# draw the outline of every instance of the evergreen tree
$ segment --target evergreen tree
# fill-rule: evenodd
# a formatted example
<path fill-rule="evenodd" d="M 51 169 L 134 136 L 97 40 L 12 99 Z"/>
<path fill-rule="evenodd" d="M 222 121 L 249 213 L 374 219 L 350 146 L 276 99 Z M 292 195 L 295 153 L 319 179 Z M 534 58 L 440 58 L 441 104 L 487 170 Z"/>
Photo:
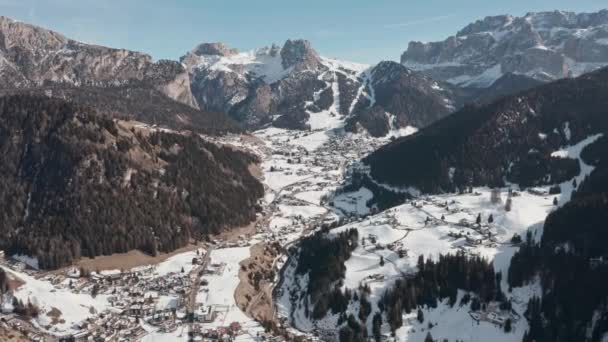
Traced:
<path fill-rule="evenodd" d="M 429 331 L 426 336 L 424 342 L 434 342 L 433 338 L 430 332 L 431 331 Z"/>
<path fill-rule="evenodd" d="M 488 217 L 488 223 L 490 223 L 490 224 L 494 222 L 493 214 L 489 214 L 491 215 Z"/>
<path fill-rule="evenodd" d="M 512 199 L 513 198 L 509 197 L 506 202 L 505 207 L 505 211 L 510 212 L 512 209 Z"/>
<path fill-rule="evenodd" d="M 476 219 L 476 222 L 478 225 L 481 224 L 481 219 L 482 221 L 481 217 L 481 213 L 480 215 L 479 213 Z"/>
<path fill-rule="evenodd" d="M 99 284 L 95 283 L 92 289 L 91 294 L 91 295 L 94 299 L 98 294 L 100 287 L 99 289 Z"/>
<path fill-rule="evenodd" d="M 418 308 L 417 315 L 417 320 L 421 323 L 425 322 L 424 321 L 424 314 L 422 310 L 420 309 L 422 308 Z"/>
<path fill-rule="evenodd" d="M 511 243 L 514 244 L 518 244 L 522 242 L 521 236 L 519 234 L 515 233 L 514 234 L 511 239 Z"/>
<path fill-rule="evenodd" d="M 479 311 L 481 308 L 481 304 L 479 298 L 475 297 L 474 297 L 471 302 L 471 310 L 474 311 Z"/>
<path fill-rule="evenodd" d="M 5 272 L 1 267 L 0 270 L 0 295 L 4 294 L 8 289 L 8 278 Z M 1 301 L 1 296 L 0 298 L 0 303 Z"/>
<path fill-rule="evenodd" d="M 512 330 L 512 322 L 510 318 L 508 318 L 505 323 L 504 327 L 504 331 L 507 333 L 511 332 Z"/>
<path fill-rule="evenodd" d="M 372 333 L 374 338 L 376 342 L 380 342 L 381 340 L 381 332 L 382 320 L 382 316 L 380 313 L 376 313 L 373 318 L 372 327 Z"/>

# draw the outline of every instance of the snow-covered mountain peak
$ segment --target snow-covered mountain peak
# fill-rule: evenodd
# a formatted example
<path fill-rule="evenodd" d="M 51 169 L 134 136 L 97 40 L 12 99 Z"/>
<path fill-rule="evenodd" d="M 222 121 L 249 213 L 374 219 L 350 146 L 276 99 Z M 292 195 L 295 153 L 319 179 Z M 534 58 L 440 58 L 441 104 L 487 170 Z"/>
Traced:
<path fill-rule="evenodd" d="M 196 55 L 200 56 L 205 55 L 230 56 L 238 53 L 238 49 L 230 48 L 226 44 L 219 42 L 215 42 L 213 43 L 202 43 L 195 47 L 191 52 Z"/>
<path fill-rule="evenodd" d="M 283 67 L 287 69 L 291 67 L 298 68 L 316 69 L 320 63 L 320 56 L 312 47 L 309 41 L 301 39 L 294 40 L 288 39 L 283 46 L 280 53 Z"/>
<path fill-rule="evenodd" d="M 608 10 L 603 10 L 595 13 L 579 13 L 558 11 L 548 12 L 529 13 L 522 17 L 515 17 L 507 15 L 487 17 L 468 25 L 444 41 L 427 43 L 411 42 L 401 57 L 401 63 L 415 70 L 422 71 L 434 78 L 463 86 L 485 88 L 506 73 L 524 75 L 546 81 L 575 76 L 591 71 L 608 64 Z"/>
<path fill-rule="evenodd" d="M 313 130 L 324 128 L 327 122 L 339 122 L 349 130 L 358 131 L 361 127 L 376 136 L 385 136 L 390 130 L 409 126 L 422 127 L 453 110 L 458 100 L 447 84 L 441 86 L 423 74 L 415 72 L 398 63 L 386 61 L 373 66 L 323 57 L 305 40 L 287 40 L 281 48 L 275 45 L 245 52 L 221 53 L 215 52 L 230 50 L 224 44 L 218 44 L 191 51 L 181 59 L 191 74 L 193 92 L 199 105 L 206 110 L 227 113 L 250 129 L 257 129 L 269 124 L 283 128 Z M 212 53 L 201 54 L 192 52 L 198 50 Z"/>

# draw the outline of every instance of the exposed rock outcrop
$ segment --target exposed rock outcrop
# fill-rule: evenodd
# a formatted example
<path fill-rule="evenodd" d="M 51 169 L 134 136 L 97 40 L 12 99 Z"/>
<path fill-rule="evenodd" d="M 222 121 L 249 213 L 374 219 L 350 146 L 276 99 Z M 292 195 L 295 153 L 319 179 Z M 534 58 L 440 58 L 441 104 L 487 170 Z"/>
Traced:
<path fill-rule="evenodd" d="M 608 64 L 608 9 L 594 13 L 550 12 L 530 13 L 522 17 L 515 17 L 507 15 L 487 17 L 469 25 L 444 41 L 427 43 L 411 42 L 401 57 L 401 62 L 408 67 L 424 72 L 434 78 L 465 86 L 482 87 L 488 86 L 501 76 L 508 73 L 522 74 L 543 81 L 548 81 L 565 77 L 577 76 Z"/>

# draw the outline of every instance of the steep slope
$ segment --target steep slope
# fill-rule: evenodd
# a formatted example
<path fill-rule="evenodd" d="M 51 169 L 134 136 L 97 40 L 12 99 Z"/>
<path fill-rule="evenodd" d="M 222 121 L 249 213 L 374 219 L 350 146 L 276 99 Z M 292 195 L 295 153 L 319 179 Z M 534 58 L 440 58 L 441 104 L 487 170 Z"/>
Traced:
<path fill-rule="evenodd" d="M 471 97 L 466 100 L 471 102 L 484 103 L 489 103 L 506 96 L 515 94 L 535 87 L 544 84 L 545 82 L 540 81 L 528 76 L 520 74 L 506 73 L 499 78 L 489 86 L 487 88 L 477 89 L 464 89 L 465 93 L 467 90 L 471 93 Z"/>
<path fill-rule="evenodd" d="M 157 124 L 173 129 L 186 129 L 207 134 L 217 134 L 240 131 L 238 125 L 224 116 L 217 113 L 200 112 L 191 91 L 189 74 L 180 62 L 164 60 L 153 62 L 150 56 L 137 52 L 85 44 L 69 39 L 58 33 L 35 26 L 0 17 L 0 94 L 14 94 L 29 93 L 57 97 L 95 108 L 99 112 L 112 117 L 122 117 L 135 119 L 150 124 Z"/>
<path fill-rule="evenodd" d="M 523 74 L 542 81 L 547 81 L 565 77 L 575 77 L 608 64 L 608 9 L 594 13 L 550 12 L 530 13 L 522 17 L 515 17 L 506 15 L 487 17 L 467 26 L 442 42 L 423 43 L 419 42 L 411 42 L 401 57 L 401 63 L 415 70 L 423 71 L 432 77 L 458 85 L 482 88 L 488 86 L 505 73 Z"/>
<path fill-rule="evenodd" d="M 311 113 L 330 110 L 334 116 L 348 114 L 348 110 L 360 86 L 361 81 L 357 75 L 366 67 L 362 65 L 340 63 L 321 58 L 306 40 L 287 40 L 283 47 L 274 46 L 241 53 L 220 43 L 209 43 L 201 44 L 183 57 L 182 61 L 191 72 L 193 93 L 202 109 L 213 111 L 219 111 L 227 113 L 248 128 L 258 128 L 271 123 L 279 127 L 301 129 L 306 129 L 310 127 L 309 121 Z"/>
<path fill-rule="evenodd" d="M 193 134 L 167 133 L 132 121 L 112 121 L 87 108 L 44 97 L 22 95 L 0 98 L 0 204 L 2 208 L 0 230 L 3 237 L 0 247 L 10 254 L 21 253 L 36 256 L 42 268 L 52 268 L 64 265 L 82 256 L 93 256 L 140 249 L 148 253 L 167 252 L 184 245 L 192 238 L 199 238 L 233 226 L 244 225 L 254 219 L 258 200 L 263 194 L 263 186 L 249 173 L 248 166 L 257 159 L 250 155 L 210 143 Z"/>
<path fill-rule="evenodd" d="M 451 112 L 459 103 L 460 98 L 449 85 L 441 85 L 425 76 L 411 71 L 394 62 L 384 62 L 372 67 L 321 57 L 306 40 L 289 40 L 281 47 L 275 45 L 249 52 L 239 52 L 220 43 L 203 43 L 181 58 L 192 77 L 192 91 L 202 109 L 225 112 L 248 128 L 255 129 L 271 124 L 277 127 L 297 129 L 315 129 L 316 114 L 328 115 L 347 122 L 347 129 L 354 130 L 365 127 L 372 135 L 383 136 L 392 128 L 402 128 L 408 126 L 422 127 Z"/>
<path fill-rule="evenodd" d="M 608 68 L 573 79 L 566 79 L 532 89 L 518 95 L 505 98 L 491 104 L 482 106 L 469 106 L 413 135 L 387 145 L 363 160 L 369 166 L 371 177 L 377 182 L 399 187 L 411 186 L 426 192 L 451 191 L 477 185 L 502 185 L 510 181 L 525 187 L 543 184 L 555 184 L 579 174 L 581 166 L 577 160 L 553 153 L 563 146 L 572 146 L 596 134 L 608 132 L 608 118 L 605 112 L 608 90 Z"/>
<path fill-rule="evenodd" d="M 174 100 L 196 107 L 196 103 L 190 91 L 188 74 L 179 62 L 165 60 L 154 63 L 149 55 L 122 49 L 116 49 L 86 44 L 69 39 L 58 33 L 35 26 L 15 21 L 5 17 L 0 17 L 0 88 L 24 88 L 38 86 L 50 83 L 58 83 L 78 86 L 85 85 L 105 86 L 122 84 L 136 80 L 148 84 Z"/>
<path fill-rule="evenodd" d="M 114 86 L 101 87 L 91 86 L 77 86 L 61 84 L 56 84 L 23 89 L 8 89 L 0 90 L 0 95 L 33 94 L 54 98 L 58 98 L 78 104 L 93 108 L 99 113 L 111 118 L 135 120 L 176 130 L 187 130 L 210 135 L 217 135 L 229 132 L 236 133 L 243 131 L 238 124 L 221 113 L 203 112 L 197 109 L 171 99 L 155 88 L 139 82 L 128 82 L 130 83 Z"/>
<path fill-rule="evenodd" d="M 530 322 L 530 328 L 523 341 L 604 341 L 608 335 L 608 303 L 606 299 L 608 294 L 605 285 L 608 280 L 608 231 L 605 226 L 608 219 L 608 136 L 604 135 L 592 145 L 582 151 L 582 159 L 594 169 L 580 185 L 570 201 L 549 215 L 544 225 L 542 238 L 539 245 L 530 238 L 513 258 L 509 271 L 509 283 L 511 287 L 521 286 L 536 281 L 537 277 L 541 279 L 542 293 L 528 303 L 527 317 Z"/>
<path fill-rule="evenodd" d="M 355 106 L 348 125 L 351 130 L 357 130 L 358 123 L 375 136 L 382 136 L 387 134 L 390 128 L 423 127 L 453 112 L 460 103 L 463 97 L 462 91 L 446 83 L 435 81 L 419 73 L 413 71 L 395 62 L 385 61 L 375 66 L 367 73 L 366 91 L 373 96 L 361 96 Z"/>

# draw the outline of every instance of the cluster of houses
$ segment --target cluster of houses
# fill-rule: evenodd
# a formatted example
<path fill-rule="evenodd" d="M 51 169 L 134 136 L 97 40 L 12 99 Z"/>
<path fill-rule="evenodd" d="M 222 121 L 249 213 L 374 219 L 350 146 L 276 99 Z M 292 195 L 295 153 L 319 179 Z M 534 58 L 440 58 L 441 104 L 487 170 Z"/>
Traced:
<path fill-rule="evenodd" d="M 188 334 L 190 339 L 196 341 L 216 341 L 229 342 L 234 341 L 235 337 L 242 333 L 242 328 L 239 322 L 232 322 L 226 326 L 222 326 L 215 328 L 204 329 L 201 325 L 197 324 L 193 324 Z"/>
<path fill-rule="evenodd" d="M 72 338 L 76 341 L 129 341 L 136 340 L 144 336 L 146 332 L 140 325 L 138 321 L 135 317 L 127 317 L 113 314 L 110 312 L 104 312 L 94 318 L 88 319 L 82 322 L 78 326 L 79 330 L 67 338 Z"/>

